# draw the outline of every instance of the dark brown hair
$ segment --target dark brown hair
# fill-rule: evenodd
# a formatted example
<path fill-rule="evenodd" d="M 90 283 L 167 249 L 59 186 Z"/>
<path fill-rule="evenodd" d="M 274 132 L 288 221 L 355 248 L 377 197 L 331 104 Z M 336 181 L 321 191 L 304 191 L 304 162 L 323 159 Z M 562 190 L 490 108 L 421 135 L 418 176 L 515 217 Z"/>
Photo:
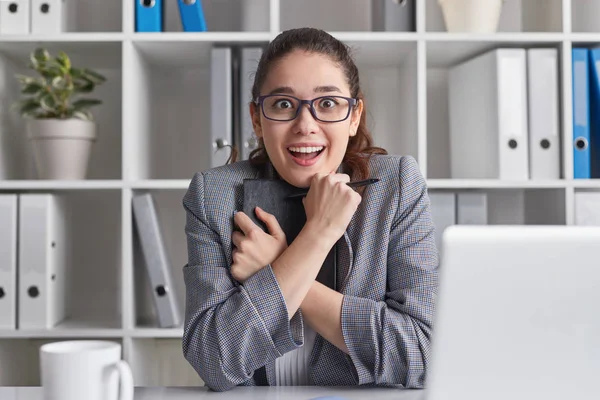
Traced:
<path fill-rule="evenodd" d="M 359 84 L 359 72 L 351 56 L 348 46 L 324 31 L 313 28 L 298 28 L 284 31 L 272 41 L 262 55 L 257 68 L 252 89 L 252 100 L 257 99 L 260 94 L 260 90 L 272 66 L 286 55 L 296 50 L 303 50 L 307 52 L 325 55 L 342 68 L 346 77 L 350 90 L 350 96 L 362 100 L 363 104 L 363 109 L 356 135 L 350 138 L 343 161 L 352 180 L 358 180 L 367 179 L 369 175 L 369 157 L 374 154 L 388 154 L 385 149 L 373 146 L 373 139 L 366 126 L 366 106 L 364 97 Z M 250 153 L 249 158 L 252 165 L 263 166 L 269 159 L 262 138 L 259 138 L 257 148 Z M 235 162 L 238 154 L 237 149 L 233 148 L 229 161 Z"/>

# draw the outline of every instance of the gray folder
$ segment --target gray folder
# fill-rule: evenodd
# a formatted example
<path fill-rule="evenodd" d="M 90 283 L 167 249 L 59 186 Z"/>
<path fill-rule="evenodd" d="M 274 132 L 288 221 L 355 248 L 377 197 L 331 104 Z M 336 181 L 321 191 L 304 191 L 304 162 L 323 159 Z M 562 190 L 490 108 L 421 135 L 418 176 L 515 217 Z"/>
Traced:
<path fill-rule="evenodd" d="M 179 326 L 181 319 L 180 312 L 171 276 L 171 268 L 165 248 L 153 199 L 150 193 L 133 196 L 133 211 L 137 233 L 150 283 L 152 288 L 152 295 L 155 304 L 159 326 L 162 328 Z"/>
<path fill-rule="evenodd" d="M 232 54 L 231 48 L 227 47 L 215 47 L 211 49 L 210 87 L 211 109 L 210 117 L 211 115 L 211 167 L 216 167 L 225 165 L 230 154 L 230 150 L 229 146 L 233 144 L 233 106 L 232 93 L 233 89 Z"/>
<path fill-rule="evenodd" d="M 239 149 L 241 152 L 241 159 L 245 160 L 249 158 L 250 152 L 257 147 L 258 142 L 255 136 L 249 111 L 249 103 L 251 100 L 251 92 L 255 73 L 262 54 L 262 47 L 249 47 L 241 49 L 240 76 L 240 110 L 240 144 Z"/>
<path fill-rule="evenodd" d="M 13 330 L 17 328 L 17 259 L 18 211 L 18 194 L 0 194 L 0 330 L 7 329 Z"/>
<path fill-rule="evenodd" d="M 379 31 L 415 32 L 415 16 L 416 0 L 372 0 L 372 31 Z"/>

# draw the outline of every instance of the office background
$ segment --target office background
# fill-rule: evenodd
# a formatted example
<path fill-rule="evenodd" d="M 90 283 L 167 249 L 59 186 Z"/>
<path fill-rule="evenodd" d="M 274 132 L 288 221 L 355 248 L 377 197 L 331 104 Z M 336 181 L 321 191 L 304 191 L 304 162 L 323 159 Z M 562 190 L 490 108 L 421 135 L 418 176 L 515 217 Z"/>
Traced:
<path fill-rule="evenodd" d="M 124 358 L 132 365 L 136 385 L 160 386 L 197 385 L 202 383 L 184 359 L 181 350 L 182 328 L 159 328 L 152 295 L 134 233 L 132 198 L 139 193 L 153 194 L 181 310 L 184 306 L 184 288 L 180 271 L 186 260 L 185 215 L 180 202 L 194 173 L 211 166 L 211 48 L 215 45 L 265 45 L 284 29 L 303 26 L 322 27 L 353 47 L 367 101 L 368 119 L 376 144 L 395 154 L 408 154 L 417 158 L 432 195 L 446 195 L 446 206 L 456 211 L 457 194 L 475 195 L 477 218 L 486 223 L 576 225 L 577 194 L 600 192 L 600 180 L 573 178 L 572 48 L 600 44 L 600 23 L 593 25 L 586 17 L 592 4 L 598 9 L 600 0 L 506 0 L 496 34 L 447 34 L 437 0 L 416 1 L 414 31 L 373 31 L 371 0 L 202 0 L 209 32 L 183 32 L 175 0 L 166 0 L 164 33 L 136 33 L 134 1 L 111 0 L 78 0 L 74 23 L 66 33 L 47 35 L 0 35 L 0 151 L 3 162 L 0 172 L 0 193 L 59 193 L 66 198 L 65 229 L 69 247 L 65 262 L 70 279 L 66 291 L 66 319 L 51 329 L 0 330 L 0 386 L 39 385 L 39 346 L 49 341 L 78 338 L 112 339 L 124 345 Z M 475 56 L 499 48 L 549 48 L 558 50 L 557 69 L 559 167 L 557 179 L 462 179 L 451 175 L 449 76 L 452 67 Z M 7 110 L 20 94 L 13 74 L 30 72 L 26 69 L 29 53 L 38 46 L 67 52 L 75 64 L 96 69 L 108 78 L 93 94 L 104 102 L 92 111 L 100 129 L 90 157 L 88 179 L 79 181 L 46 181 L 35 179 L 22 119 Z"/>

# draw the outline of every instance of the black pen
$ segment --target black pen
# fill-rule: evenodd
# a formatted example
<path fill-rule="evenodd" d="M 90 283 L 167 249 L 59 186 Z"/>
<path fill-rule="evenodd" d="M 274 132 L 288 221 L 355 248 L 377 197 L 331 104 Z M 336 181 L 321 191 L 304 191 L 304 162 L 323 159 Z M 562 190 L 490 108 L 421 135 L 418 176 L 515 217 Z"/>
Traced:
<path fill-rule="evenodd" d="M 369 185 L 375 183 L 379 181 L 379 179 L 375 178 L 371 178 L 369 179 L 359 181 L 349 182 L 348 181 L 347 185 L 353 188 Z M 305 189 L 304 191 L 290 195 L 286 198 L 289 199 L 296 198 L 305 196 L 308 192 L 308 189 Z"/>

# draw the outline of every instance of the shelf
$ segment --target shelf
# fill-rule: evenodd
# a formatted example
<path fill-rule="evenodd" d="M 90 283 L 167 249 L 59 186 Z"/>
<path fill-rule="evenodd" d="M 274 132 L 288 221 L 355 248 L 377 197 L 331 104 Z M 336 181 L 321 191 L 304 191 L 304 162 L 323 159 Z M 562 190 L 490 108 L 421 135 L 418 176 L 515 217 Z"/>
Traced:
<path fill-rule="evenodd" d="M 120 42 L 124 40 L 126 36 L 122 33 L 118 32 L 64 32 L 66 33 L 52 34 L 39 34 L 17 35 L 0 35 L 0 43 L 6 42 L 17 43 L 39 43 L 41 44 L 49 42 Z"/>
<path fill-rule="evenodd" d="M 139 327 L 128 332 L 127 335 L 136 338 L 150 338 L 181 339 L 183 336 L 183 328 L 147 328 Z"/>
<path fill-rule="evenodd" d="M 577 189 L 583 189 L 587 188 L 594 189 L 600 189 L 600 179 L 590 179 L 588 180 L 579 179 L 575 180 L 571 180 L 567 182 L 569 182 L 569 186 L 574 188 Z"/>
<path fill-rule="evenodd" d="M 416 42 L 421 36 L 414 32 L 339 32 L 331 31 L 330 34 L 339 40 L 346 42 L 350 41 L 361 42 Z"/>
<path fill-rule="evenodd" d="M 182 42 L 225 42 L 229 43 L 233 42 L 238 43 L 266 42 L 272 39 L 271 32 L 158 32 L 156 33 L 135 33 L 129 36 L 134 42 L 171 42 L 175 41 Z"/>
<path fill-rule="evenodd" d="M 513 181 L 491 180 L 481 180 L 475 179 L 471 180 L 465 179 L 427 179 L 427 185 L 429 189 L 562 189 L 567 187 L 568 185 L 567 181 L 555 180 L 557 181 Z"/>
<path fill-rule="evenodd" d="M 423 39 L 429 42 L 439 41 L 440 42 L 488 42 L 501 44 L 506 43 L 519 43 L 558 42 L 565 40 L 566 37 L 564 33 L 542 32 L 499 32 L 491 34 L 452 33 L 446 32 L 430 32 L 423 34 Z"/>
<path fill-rule="evenodd" d="M 498 48 L 539 48 L 558 47 L 562 41 L 558 37 L 550 40 L 533 40 L 527 35 L 521 40 L 496 40 L 491 37 L 483 38 L 480 40 L 462 40 L 465 38 L 458 35 L 456 40 L 429 40 L 426 44 L 426 50 L 427 64 L 428 68 L 447 68 L 490 50 Z M 541 39 L 547 35 L 540 35 Z M 442 35 L 439 37 L 446 37 L 446 35 Z"/>
<path fill-rule="evenodd" d="M 44 180 L 0 180 L 0 190 L 83 190 L 109 190 L 120 189 L 124 187 L 123 181 L 119 180 L 74 180 L 70 181 Z"/>
<path fill-rule="evenodd" d="M 52 329 L 0 330 L 0 338 L 88 338 L 93 337 L 118 338 L 123 336 L 123 330 L 119 328 L 117 321 L 101 320 L 90 321 L 78 320 L 66 320 L 60 323 Z"/>
<path fill-rule="evenodd" d="M 191 178 L 196 171 L 190 173 L 190 179 L 174 179 L 152 180 L 142 180 L 133 182 L 130 186 L 134 189 L 187 189 L 191 182 Z"/>

